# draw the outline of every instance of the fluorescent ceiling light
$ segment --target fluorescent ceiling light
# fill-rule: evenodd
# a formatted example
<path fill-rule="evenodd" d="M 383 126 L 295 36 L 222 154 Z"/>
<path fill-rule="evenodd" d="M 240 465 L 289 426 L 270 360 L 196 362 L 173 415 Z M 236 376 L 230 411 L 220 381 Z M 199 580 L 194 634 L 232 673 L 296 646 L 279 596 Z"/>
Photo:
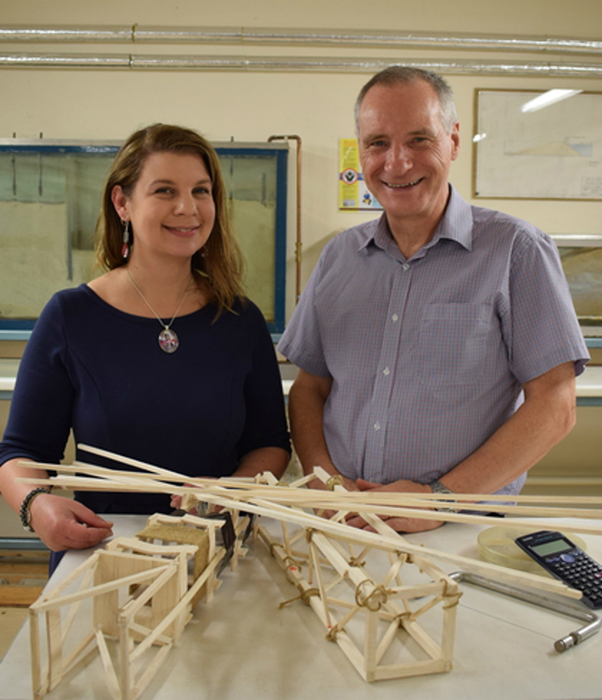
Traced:
<path fill-rule="evenodd" d="M 521 113 L 537 111 L 550 105 L 573 96 L 582 92 L 582 90 L 556 89 L 552 89 L 525 103 L 521 108 Z"/>

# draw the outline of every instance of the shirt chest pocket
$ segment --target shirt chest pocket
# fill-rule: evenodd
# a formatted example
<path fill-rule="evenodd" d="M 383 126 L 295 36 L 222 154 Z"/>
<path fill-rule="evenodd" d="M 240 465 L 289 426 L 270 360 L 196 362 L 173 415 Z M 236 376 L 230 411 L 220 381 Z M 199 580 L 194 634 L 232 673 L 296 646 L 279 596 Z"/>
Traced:
<path fill-rule="evenodd" d="M 427 305 L 424 309 L 418 333 L 418 340 L 416 353 L 417 371 L 421 382 L 429 386 L 453 386 L 470 384 L 478 381 L 484 375 L 488 353 L 488 343 L 494 324 L 491 305 L 482 304 L 442 303 Z"/>

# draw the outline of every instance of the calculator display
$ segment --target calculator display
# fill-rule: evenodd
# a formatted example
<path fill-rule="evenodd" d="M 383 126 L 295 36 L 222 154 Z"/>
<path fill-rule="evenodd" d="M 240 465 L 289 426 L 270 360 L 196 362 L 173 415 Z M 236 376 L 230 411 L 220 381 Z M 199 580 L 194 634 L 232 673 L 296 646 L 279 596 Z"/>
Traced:
<path fill-rule="evenodd" d="M 532 550 L 540 556 L 547 556 L 565 551 L 572 548 L 572 545 L 563 539 L 558 539 L 538 545 L 531 546 Z"/>

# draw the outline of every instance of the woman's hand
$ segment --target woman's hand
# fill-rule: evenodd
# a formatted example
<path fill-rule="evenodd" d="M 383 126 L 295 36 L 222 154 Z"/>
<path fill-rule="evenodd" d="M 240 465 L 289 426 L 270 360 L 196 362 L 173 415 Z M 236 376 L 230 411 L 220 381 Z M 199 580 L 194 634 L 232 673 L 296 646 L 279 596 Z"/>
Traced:
<path fill-rule="evenodd" d="M 55 551 L 61 551 L 67 549 L 82 549 L 94 546 L 112 535 L 112 523 L 105 520 L 82 504 L 68 498 L 53 495 L 49 493 L 36 496 L 30 506 L 30 524 L 46 546 Z"/>
<path fill-rule="evenodd" d="M 197 516 L 199 515 L 199 503 L 195 498 L 191 498 L 188 494 L 184 495 L 180 494 L 172 494 L 169 506 L 175 510 L 183 510 L 192 515 Z M 189 487 L 193 488 L 193 485 L 185 482 L 182 487 Z"/>

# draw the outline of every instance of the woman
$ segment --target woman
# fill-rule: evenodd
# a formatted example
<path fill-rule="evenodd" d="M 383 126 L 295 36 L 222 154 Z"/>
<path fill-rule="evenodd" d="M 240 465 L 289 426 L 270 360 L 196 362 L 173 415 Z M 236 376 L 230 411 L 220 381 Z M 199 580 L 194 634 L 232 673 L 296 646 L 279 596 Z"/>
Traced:
<path fill-rule="evenodd" d="M 266 324 L 258 308 L 242 296 L 240 254 L 229 225 L 224 187 L 217 155 L 208 142 L 192 130 L 157 123 L 133 134 L 119 151 L 105 186 L 97 242 L 98 259 L 107 272 L 88 284 L 55 294 L 38 319 L 22 360 L 5 436 L 0 446 L 0 489 L 7 502 L 53 551 L 93 546 L 111 534 L 111 523 L 96 514 L 170 512 L 169 496 L 150 494 L 78 492 L 74 501 L 15 482 L 17 477 L 31 477 L 33 472 L 18 465 L 21 459 L 52 464 L 61 460 L 70 429 L 76 441 L 193 476 L 250 476 L 268 470 L 280 477 L 289 461 L 289 446 L 279 373 Z M 90 455 L 78 450 L 77 459 L 90 462 Z M 115 467 L 109 461 L 94 458 L 94 463 Z"/>

